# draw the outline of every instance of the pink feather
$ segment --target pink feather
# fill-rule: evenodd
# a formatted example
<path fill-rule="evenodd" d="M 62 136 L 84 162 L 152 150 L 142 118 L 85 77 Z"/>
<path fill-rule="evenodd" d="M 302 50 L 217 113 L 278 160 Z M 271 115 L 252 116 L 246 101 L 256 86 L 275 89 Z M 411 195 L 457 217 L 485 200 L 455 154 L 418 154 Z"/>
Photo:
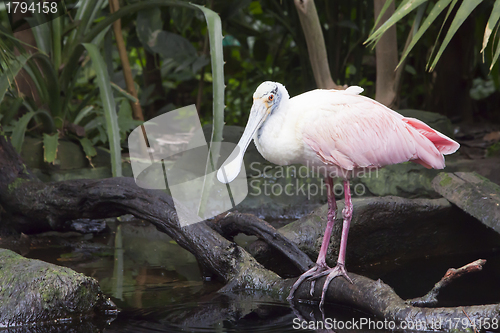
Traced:
<path fill-rule="evenodd" d="M 458 143 L 420 121 L 412 118 L 405 118 L 396 112 L 369 98 L 357 95 L 349 95 L 336 92 L 336 98 L 332 100 L 334 112 L 325 112 L 317 118 L 306 123 L 303 130 L 303 138 L 306 143 L 325 164 L 332 164 L 347 170 L 369 167 L 382 167 L 386 165 L 395 164 L 407 161 L 412 161 L 428 168 L 443 169 L 445 165 L 443 154 L 450 154 L 456 151 L 459 147 Z"/>

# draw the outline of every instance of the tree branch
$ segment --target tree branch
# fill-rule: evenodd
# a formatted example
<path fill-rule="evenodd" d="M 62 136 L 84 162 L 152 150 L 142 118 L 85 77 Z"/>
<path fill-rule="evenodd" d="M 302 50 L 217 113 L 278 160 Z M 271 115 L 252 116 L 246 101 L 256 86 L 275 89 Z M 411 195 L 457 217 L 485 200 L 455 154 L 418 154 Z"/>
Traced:
<path fill-rule="evenodd" d="M 292 242 L 277 231 L 275 228 L 265 221 L 260 219 L 253 215 L 249 214 L 236 213 L 228 213 L 224 218 L 220 219 L 216 223 L 219 232 L 226 237 L 235 235 L 241 232 L 251 235 L 255 235 L 272 247 L 280 252 L 301 271 L 306 271 L 313 265 L 313 261 Z"/>
<path fill-rule="evenodd" d="M 448 270 L 441 280 L 435 284 L 433 288 L 424 296 L 407 300 L 406 303 L 414 306 L 425 307 L 429 307 L 438 304 L 437 296 L 442 288 L 448 285 L 454 280 L 460 277 L 465 274 L 482 270 L 482 266 L 487 262 L 483 259 L 479 259 L 462 267 L 457 269 L 452 268 L 448 269 Z"/>

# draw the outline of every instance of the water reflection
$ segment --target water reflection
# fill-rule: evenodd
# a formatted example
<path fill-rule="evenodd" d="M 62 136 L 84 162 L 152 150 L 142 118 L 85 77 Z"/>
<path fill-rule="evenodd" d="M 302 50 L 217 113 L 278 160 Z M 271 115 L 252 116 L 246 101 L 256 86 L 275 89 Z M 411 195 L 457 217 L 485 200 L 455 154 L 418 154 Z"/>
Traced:
<path fill-rule="evenodd" d="M 327 306 L 323 315 L 317 305 L 295 303 L 291 305 L 283 299 L 278 301 L 263 293 L 241 291 L 236 294 L 221 294 L 216 292 L 224 285 L 214 279 L 208 280 L 193 255 L 179 247 L 174 241 L 151 225 L 137 220 L 108 223 L 109 231 L 99 235 L 83 235 L 76 233 L 37 235 L 24 239 L 19 248 L 25 256 L 69 267 L 97 279 L 104 293 L 112 298 L 122 312 L 112 321 L 101 317 L 70 324 L 8 330 L 4 332 L 143 332 L 298 332 L 328 332 L 333 331 L 310 323 L 326 322 L 326 319 L 346 322 L 350 320 L 375 317 L 340 306 Z M 441 277 L 448 267 L 458 267 L 479 257 L 487 259 L 489 264 L 484 268 L 485 275 L 471 274 L 454 283 L 442 296 L 447 306 L 466 303 L 480 304 L 500 299 L 500 291 L 494 287 L 499 277 L 500 250 L 496 249 L 488 253 L 473 253 L 469 257 L 462 255 L 426 259 L 402 265 L 396 262 L 351 267 L 351 271 L 375 278 L 380 277 L 404 297 L 417 297 L 428 291 Z M 474 290 L 474 298 L 464 298 L 464 291 Z M 252 239 L 242 237 L 241 243 L 250 243 Z M 487 283 L 479 282 L 487 276 L 491 280 Z M 461 299 L 450 299 L 451 294 Z M 346 329 L 337 329 L 336 332 L 342 332 Z"/>

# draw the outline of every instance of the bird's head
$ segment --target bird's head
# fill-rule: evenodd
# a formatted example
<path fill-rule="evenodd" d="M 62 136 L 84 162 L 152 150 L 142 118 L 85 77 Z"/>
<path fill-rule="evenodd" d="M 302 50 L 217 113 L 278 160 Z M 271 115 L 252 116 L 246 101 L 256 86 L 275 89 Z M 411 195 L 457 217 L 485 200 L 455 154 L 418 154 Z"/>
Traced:
<path fill-rule="evenodd" d="M 231 155 L 224 163 L 217 173 L 218 180 L 223 183 L 228 183 L 234 180 L 240 172 L 243 161 L 243 156 L 250 142 L 257 131 L 261 128 L 268 116 L 278 109 L 282 101 L 289 98 L 288 93 L 283 85 L 276 82 L 267 81 L 260 84 L 253 95 L 253 102 L 248 121 L 243 134 L 237 146 Z"/>

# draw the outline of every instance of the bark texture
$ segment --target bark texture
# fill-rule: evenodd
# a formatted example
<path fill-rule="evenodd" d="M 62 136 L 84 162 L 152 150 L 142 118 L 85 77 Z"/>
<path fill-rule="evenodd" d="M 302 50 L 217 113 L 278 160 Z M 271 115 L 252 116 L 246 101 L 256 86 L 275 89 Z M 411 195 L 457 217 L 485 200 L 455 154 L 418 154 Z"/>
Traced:
<path fill-rule="evenodd" d="M 394 25 L 384 33 L 378 42 L 375 49 L 376 53 L 376 95 L 374 99 L 390 108 L 397 108 L 398 99 L 396 85 L 396 74 L 395 70 L 398 63 L 398 54 L 397 43 L 396 26 Z M 376 29 L 386 21 L 395 12 L 395 5 L 393 1 L 382 17 Z M 383 6 L 386 1 L 384 0 L 374 0 L 374 8 L 375 20 L 378 17 Z"/>
<path fill-rule="evenodd" d="M 324 38 L 314 0 L 295 0 L 295 4 L 306 40 L 310 61 L 317 86 L 321 89 L 343 89 L 343 87 L 338 85 L 333 81 L 329 67 L 328 60 Z"/>

